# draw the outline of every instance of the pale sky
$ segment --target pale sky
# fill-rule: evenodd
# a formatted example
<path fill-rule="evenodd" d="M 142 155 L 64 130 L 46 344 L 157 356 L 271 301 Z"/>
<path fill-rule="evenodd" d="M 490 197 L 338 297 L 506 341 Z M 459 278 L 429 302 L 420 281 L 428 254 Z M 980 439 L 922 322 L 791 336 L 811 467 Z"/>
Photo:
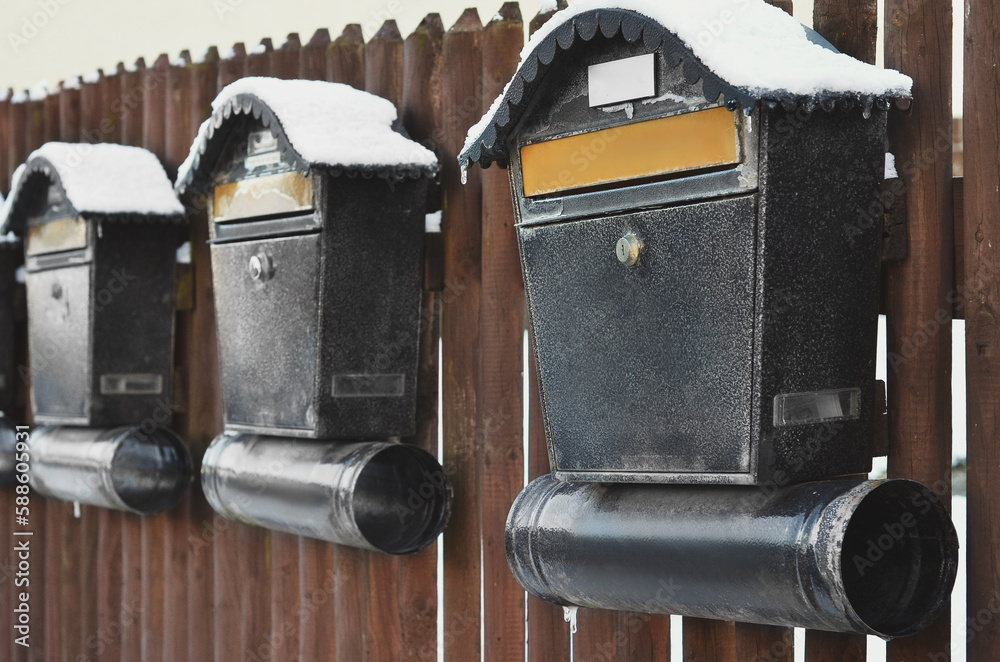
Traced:
<path fill-rule="evenodd" d="M 465 7 L 476 7 L 485 24 L 499 8 L 503 0 L 94 0 L 4 0 L 0 21 L 0 88 L 28 88 L 41 79 L 54 84 L 74 74 L 84 74 L 100 67 L 110 71 L 120 61 L 131 62 L 141 55 L 150 63 L 163 51 L 172 56 L 187 48 L 196 58 L 211 44 L 223 51 L 239 40 L 250 48 L 266 36 L 278 42 L 290 32 L 298 32 L 304 44 L 318 27 L 327 27 L 334 38 L 346 23 L 360 23 L 367 39 L 374 34 L 385 19 L 395 18 L 404 37 L 411 32 L 423 16 L 435 10 L 440 13 L 446 27 L 452 25 Z M 962 14 L 957 10 L 954 20 L 956 115 L 961 113 L 961 74 Z M 806 25 L 811 24 L 812 0 L 795 0 L 795 16 Z M 538 10 L 539 0 L 524 0 L 520 6 L 526 23 Z"/>

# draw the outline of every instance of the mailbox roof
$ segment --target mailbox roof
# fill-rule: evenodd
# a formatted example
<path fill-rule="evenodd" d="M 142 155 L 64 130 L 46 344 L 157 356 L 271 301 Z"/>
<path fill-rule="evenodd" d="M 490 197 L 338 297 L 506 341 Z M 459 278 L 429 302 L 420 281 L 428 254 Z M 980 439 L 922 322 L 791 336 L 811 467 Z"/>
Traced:
<path fill-rule="evenodd" d="M 276 135 L 284 157 L 305 173 L 314 165 L 327 167 L 335 173 L 358 173 L 393 178 L 403 176 L 417 177 L 436 172 L 438 163 L 435 154 L 402 133 L 395 106 L 388 100 L 343 84 L 305 80 L 285 80 L 261 77 L 242 78 L 227 86 L 213 102 L 213 114 L 202 125 L 188 157 L 179 169 L 176 187 L 183 192 L 196 178 L 207 176 L 206 170 L 213 167 L 227 135 L 228 120 L 235 115 L 252 114 Z"/>
<path fill-rule="evenodd" d="M 0 210 L 0 234 L 8 231 L 21 232 L 27 219 L 28 200 L 34 196 L 44 195 L 50 185 L 57 185 L 62 189 L 71 208 L 81 216 L 117 220 L 183 221 L 184 209 L 174 193 L 166 173 L 156 156 L 143 148 L 109 144 L 49 142 L 37 149 L 15 170 L 10 195 Z"/>
<path fill-rule="evenodd" d="M 521 52 L 521 61 L 513 78 L 480 121 L 470 128 L 459 161 L 464 169 L 473 161 L 487 168 L 493 160 L 506 167 L 506 137 L 528 105 L 555 58 L 579 40 L 590 41 L 599 33 L 608 39 L 620 34 L 630 43 L 642 40 L 649 51 L 662 47 L 669 66 L 684 65 L 684 74 L 690 83 L 702 79 L 706 98 L 723 100 L 728 106 L 749 108 L 755 103 L 818 106 L 830 111 L 839 104 L 869 108 L 876 103 L 885 108 L 892 100 L 909 98 L 912 79 L 898 72 L 879 68 L 838 52 L 817 34 L 780 9 L 758 0 L 704 0 L 696 3 L 689 0 L 580 0 L 551 17 L 532 37 Z"/>

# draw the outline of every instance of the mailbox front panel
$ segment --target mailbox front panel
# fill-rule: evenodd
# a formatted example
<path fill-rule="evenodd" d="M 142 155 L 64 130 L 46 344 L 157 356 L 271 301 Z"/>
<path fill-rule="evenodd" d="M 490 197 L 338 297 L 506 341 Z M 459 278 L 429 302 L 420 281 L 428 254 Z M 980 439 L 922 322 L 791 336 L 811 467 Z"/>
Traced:
<path fill-rule="evenodd" d="M 227 425 L 276 430 L 291 435 L 313 436 L 317 418 L 315 402 L 317 341 L 319 318 L 319 268 L 320 234 L 314 233 L 301 236 L 212 245 L 212 262 L 223 391 Z M 253 260 L 269 262 L 269 272 L 254 278 Z"/>
<path fill-rule="evenodd" d="M 27 273 L 29 339 L 31 354 L 32 388 L 35 419 L 40 423 L 89 424 L 90 411 L 91 359 L 91 329 L 92 265 L 90 262 Z"/>
<path fill-rule="evenodd" d="M 623 215 L 518 228 L 546 421 L 556 471 L 563 478 L 597 480 L 612 474 L 615 480 L 649 479 L 648 474 L 700 472 L 745 474 L 751 470 L 751 447 L 756 195 L 747 196 Z M 637 264 L 627 267 L 616 255 L 616 242 L 632 233 L 642 244 Z"/>

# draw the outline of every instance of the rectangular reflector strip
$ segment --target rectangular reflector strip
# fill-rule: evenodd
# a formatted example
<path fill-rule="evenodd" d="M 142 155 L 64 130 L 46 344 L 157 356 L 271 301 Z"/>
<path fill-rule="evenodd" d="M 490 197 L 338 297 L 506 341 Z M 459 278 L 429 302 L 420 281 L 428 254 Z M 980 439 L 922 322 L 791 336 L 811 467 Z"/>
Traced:
<path fill-rule="evenodd" d="M 50 221 L 37 225 L 31 225 L 27 228 L 26 247 L 26 254 L 29 256 L 73 250 L 85 248 L 87 244 L 87 221 L 73 217 L 67 217 Z"/>
<path fill-rule="evenodd" d="M 520 150 L 524 195 L 528 197 L 712 167 L 736 164 L 739 160 L 735 114 L 723 107 L 708 109 L 619 126 L 523 146 Z"/>
<path fill-rule="evenodd" d="M 297 172 L 288 172 L 246 179 L 217 185 L 214 190 L 214 201 L 213 216 L 216 223 L 243 219 L 309 211 L 313 209 L 312 190 L 309 178 Z"/>

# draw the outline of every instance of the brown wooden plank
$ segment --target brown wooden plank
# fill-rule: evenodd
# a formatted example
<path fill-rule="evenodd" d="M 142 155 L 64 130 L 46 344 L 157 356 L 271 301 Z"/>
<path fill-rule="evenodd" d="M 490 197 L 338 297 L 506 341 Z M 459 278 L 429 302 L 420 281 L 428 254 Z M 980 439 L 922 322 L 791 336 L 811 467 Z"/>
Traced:
<path fill-rule="evenodd" d="M 789 14 L 793 14 L 793 0 L 765 0 L 765 2 L 782 10 Z"/>
<path fill-rule="evenodd" d="M 366 660 L 367 633 L 367 595 L 368 589 L 367 552 L 347 546 L 338 546 L 335 553 L 334 564 L 334 579 L 336 590 L 332 593 L 335 604 L 337 626 L 334 633 L 335 655 L 336 660 Z"/>
<path fill-rule="evenodd" d="M 64 642 L 61 624 L 63 599 L 61 590 L 61 552 L 63 520 L 61 509 L 64 504 L 57 501 L 42 498 L 36 495 L 36 508 L 44 508 L 44 554 L 41 567 L 43 571 L 42 579 L 45 595 L 49 596 L 44 605 L 44 624 L 46 635 L 46 645 L 45 658 L 46 662 L 59 662 L 65 658 Z"/>
<path fill-rule="evenodd" d="M 218 70 L 218 83 L 217 87 L 219 91 L 227 85 L 247 75 L 247 66 L 248 64 L 246 51 L 243 43 L 236 43 L 228 53 L 220 59 Z M 209 115 L 205 114 L 205 119 Z"/>
<path fill-rule="evenodd" d="M 298 33 L 288 33 L 283 43 L 273 51 L 270 61 L 270 76 L 283 79 L 294 79 L 298 77 L 301 45 Z"/>
<path fill-rule="evenodd" d="M 479 363 L 479 314 L 481 290 L 481 176 L 478 168 L 470 169 L 465 185 L 456 160 L 467 130 L 481 116 L 482 25 L 475 9 L 467 9 L 443 37 L 442 59 L 445 75 L 442 86 L 443 130 L 441 168 L 445 205 L 442 222 L 445 257 L 445 286 L 442 315 L 442 353 L 443 461 L 454 490 L 452 516 L 444 537 L 444 659 L 448 662 L 463 662 L 480 659 L 480 537 L 476 448 L 477 396 L 477 370 Z"/>
<path fill-rule="evenodd" d="M 19 95 L 14 95 L 8 109 L 8 121 L 10 126 L 11 138 L 4 155 L 7 165 L 8 178 L 4 181 L 9 191 L 10 178 L 17 167 L 24 162 L 27 155 L 25 137 L 27 133 L 28 113 L 28 104 L 26 98 L 22 98 L 23 92 Z"/>
<path fill-rule="evenodd" d="M 331 38 L 327 28 L 320 28 L 313 34 L 308 43 L 301 47 L 298 74 L 298 78 L 308 80 L 325 80 L 327 65 L 326 60 Z"/>
<path fill-rule="evenodd" d="M 142 517 L 141 532 L 141 573 L 142 579 L 140 624 L 141 632 L 141 653 L 143 662 L 157 662 L 163 659 L 165 582 L 165 554 L 167 515 Z M 166 104 L 167 91 L 166 80 L 169 68 L 169 57 L 162 53 L 151 66 L 144 71 L 144 87 L 142 146 L 157 156 L 162 162 L 166 152 Z"/>
<path fill-rule="evenodd" d="M 524 474 L 523 439 L 523 367 L 524 293 L 514 222 L 514 215 L 507 172 L 494 167 L 482 172 L 482 290 L 479 319 L 480 353 L 477 388 L 477 419 L 484 604 L 484 658 L 487 662 L 516 659 L 523 656 L 525 633 L 525 594 L 507 566 L 505 550 L 505 527 L 508 510 L 523 486 Z M 507 2 L 483 29 L 481 103 L 487 109 L 516 71 L 523 42 L 524 28 L 517 2 Z"/>
<path fill-rule="evenodd" d="M 395 21 L 388 19 L 365 46 L 364 59 L 365 81 L 365 90 L 389 100 L 399 109 L 402 104 L 403 78 L 403 41 Z"/>
<path fill-rule="evenodd" d="M 164 547 L 163 660 L 185 660 L 188 654 L 188 561 L 190 505 L 190 497 L 188 492 L 179 504 L 162 516 L 165 520 Z M 184 50 L 177 59 L 173 60 L 165 73 L 164 152 L 161 160 L 168 176 L 174 180 L 179 165 L 188 154 L 191 141 L 190 116 L 192 69 L 190 53 Z M 171 402 L 174 428 L 184 440 L 188 436 L 185 421 L 179 419 L 186 409 L 186 403 L 177 396 L 187 392 L 186 370 L 175 370 Z M 188 348 L 176 338 L 175 349 L 180 355 Z M 175 322 L 175 337 L 179 329 Z M 175 365 L 180 357 L 175 355 Z"/>
<path fill-rule="evenodd" d="M 805 659 L 809 662 L 864 662 L 867 658 L 867 642 L 864 635 L 848 635 L 837 633 L 810 630 L 806 632 L 805 651 Z"/>
<path fill-rule="evenodd" d="M 361 619 L 364 627 L 365 659 L 374 660 L 398 660 L 401 653 L 402 627 L 401 615 L 399 611 L 399 557 L 376 553 L 366 553 L 359 556 L 363 571 L 367 571 L 367 591 L 355 598 L 354 603 L 359 610 L 364 610 Z M 364 59 L 365 67 L 365 90 L 389 100 L 399 109 L 402 103 L 403 45 L 402 39 L 394 21 L 387 21 L 371 41 L 365 45 Z"/>
<path fill-rule="evenodd" d="M 271 59 L 273 51 L 273 45 L 271 38 L 264 38 L 247 56 L 247 76 L 269 76 L 271 67 Z"/>
<path fill-rule="evenodd" d="M 326 77 L 327 81 L 344 83 L 363 90 L 364 84 L 364 40 L 360 25 L 356 24 L 350 24 L 345 27 L 340 35 L 330 44 L 327 54 L 327 73 Z"/>
<path fill-rule="evenodd" d="M 268 639 L 270 632 L 270 566 L 268 554 L 272 532 L 266 529 L 237 523 L 234 527 L 239 551 L 235 556 L 237 570 L 239 574 L 239 586 L 241 606 L 240 641 L 241 649 L 240 660 L 267 659 L 269 647 Z"/>
<path fill-rule="evenodd" d="M 276 662 L 293 662 L 299 659 L 300 646 L 299 641 L 299 624 L 298 619 L 300 598 L 299 537 L 272 531 L 270 543 L 271 566 L 270 635 L 268 642 L 271 648 L 270 659 Z"/>
<path fill-rule="evenodd" d="M 101 131 L 104 137 L 105 142 L 122 143 L 122 116 L 124 109 L 123 99 L 124 95 L 125 67 L 123 63 L 118 63 L 114 72 L 101 78 L 100 89 L 102 97 L 102 104 Z"/>
<path fill-rule="evenodd" d="M 964 178 L 956 176 L 953 180 L 954 246 L 954 255 L 953 276 L 955 285 L 954 289 L 956 294 L 953 298 L 953 306 L 952 311 L 954 319 L 965 319 L 965 307 L 964 297 L 966 292 L 965 285 L 965 206 L 964 199 L 965 195 Z"/>
<path fill-rule="evenodd" d="M 735 647 L 737 660 L 751 662 L 792 662 L 794 658 L 794 633 L 793 628 L 735 623 Z"/>
<path fill-rule="evenodd" d="M 132 515 L 122 515 L 121 520 L 121 560 L 122 576 L 121 601 L 118 618 L 121 625 L 120 647 L 122 660 L 142 660 L 142 629 L 140 619 L 142 608 L 142 518 Z M 121 98 L 114 104 L 120 111 L 121 139 L 123 144 L 138 146 L 142 144 L 145 100 L 144 86 L 146 68 L 144 60 L 140 58 L 134 64 L 123 71 Z"/>
<path fill-rule="evenodd" d="M 967 653 L 969 662 L 982 662 L 995 659 L 1000 648 L 1000 624 L 997 606 L 1000 601 L 1000 532 L 1000 463 L 997 440 L 1000 435 L 1000 363 L 998 359 L 996 314 L 1000 307 L 1000 255 L 1000 226 L 997 182 L 1000 177 L 1000 129 L 996 121 L 996 99 L 999 89 L 995 68 L 999 44 L 992 35 L 1000 22 L 1000 8 L 994 3 L 973 0 L 966 5 L 965 25 L 964 154 L 965 192 L 963 222 L 965 239 L 964 256 L 966 330 L 968 465 L 967 489 L 968 527 L 967 558 L 967 622 L 970 626 Z"/>
<path fill-rule="evenodd" d="M 337 619 L 335 593 L 340 590 L 336 583 L 335 566 L 336 546 L 326 542 L 308 538 L 300 538 L 300 608 L 298 625 L 300 641 L 301 660 L 317 660 L 326 661 L 338 659 L 335 654 L 335 633 L 341 626 Z"/>
<path fill-rule="evenodd" d="M 952 288 L 953 245 L 951 68 L 952 30 L 951 4 L 941 3 L 917 5 L 909 0 L 887 0 L 885 7 L 885 64 L 913 78 L 914 103 L 908 113 L 892 112 L 889 119 L 889 148 L 896 156 L 897 169 L 905 182 L 909 225 L 909 257 L 887 265 L 888 394 L 889 436 L 888 473 L 890 478 L 909 478 L 924 483 L 950 507 L 951 495 L 951 328 L 949 292 Z M 886 655 L 890 661 L 924 659 L 928 652 L 949 651 L 950 633 L 949 608 L 922 633 L 889 642 Z"/>
<path fill-rule="evenodd" d="M 202 456 L 210 441 L 222 431 L 222 409 L 210 259 L 205 205 L 201 203 L 190 216 L 191 274 L 193 285 L 193 308 L 177 313 L 177 345 L 175 361 L 186 382 L 186 409 L 175 421 L 183 427 L 197 477 Z M 214 607 L 213 554 L 215 515 L 202 493 L 200 481 L 195 480 L 190 493 L 188 572 L 188 660 L 208 658 L 214 649 L 213 611 Z M 203 61 L 193 65 L 189 106 L 188 141 L 193 141 L 199 126 L 210 114 L 212 101 L 223 76 L 217 50 L 209 50 Z M 245 52 L 239 61 L 245 70 Z"/>
<path fill-rule="evenodd" d="M 9 187 L 11 172 L 9 168 L 8 146 L 12 141 L 10 131 L 10 112 L 11 98 L 13 94 L 13 90 L 9 88 L 0 92 L 0 127 L 0 194 L 5 196 L 9 195 L 10 188 Z M 12 411 L 8 416 L 14 415 Z"/>
<path fill-rule="evenodd" d="M 562 608 L 529 595 L 527 603 L 528 662 L 543 662 L 551 660 L 557 662 L 569 662 L 571 653 L 569 624 L 565 623 Z M 529 372 L 529 438 L 528 481 L 550 472 L 550 467 L 533 347 L 529 338 L 530 351 L 528 368 Z M 533 33 L 552 17 L 555 11 L 541 11 L 529 21 L 529 35 Z M 567 5 L 565 0 L 558 0 L 557 9 L 564 9 Z"/>
<path fill-rule="evenodd" d="M 444 29 L 439 14 L 428 14 L 403 44 L 403 71 L 401 119 L 410 137 L 438 153 L 440 133 L 441 50 Z M 413 437 L 403 439 L 404 443 L 416 444 L 434 455 L 438 455 L 438 382 L 440 326 L 440 280 L 436 277 L 443 270 L 440 233 L 425 234 L 425 275 L 422 299 L 417 391 L 417 428 Z M 409 662 L 434 662 L 437 658 L 437 542 L 421 552 L 399 558 L 398 611 L 396 617 L 400 623 L 400 659 Z M 440 209 L 440 198 L 432 194 L 428 201 L 428 211 Z"/>
<path fill-rule="evenodd" d="M 683 659 L 687 662 L 730 662 L 735 659 L 735 624 L 730 621 L 720 621 L 691 617 L 684 617 L 683 622 Z"/>

